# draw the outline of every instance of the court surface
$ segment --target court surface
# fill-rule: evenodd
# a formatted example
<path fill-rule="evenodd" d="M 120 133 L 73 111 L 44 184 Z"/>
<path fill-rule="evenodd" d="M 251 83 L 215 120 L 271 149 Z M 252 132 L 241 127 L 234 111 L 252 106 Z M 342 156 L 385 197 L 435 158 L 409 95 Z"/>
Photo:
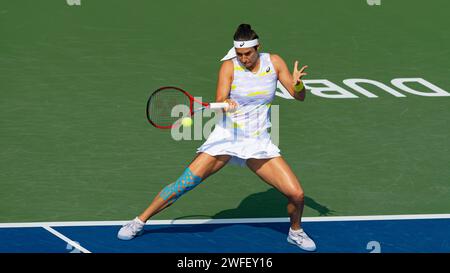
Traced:
<path fill-rule="evenodd" d="M 170 132 L 157 129 L 148 124 L 145 115 L 146 101 L 151 92 L 161 86 L 178 86 L 207 101 L 214 100 L 219 62 L 232 45 L 233 32 L 240 23 L 249 23 L 259 34 L 263 52 L 279 53 L 291 70 L 296 59 L 309 66 L 305 80 L 308 92 L 304 103 L 283 98 L 281 89 L 272 104 L 279 110 L 278 134 L 281 153 L 300 180 L 305 191 L 305 229 L 316 241 L 319 252 L 371 252 L 372 241 L 380 243 L 380 252 L 450 252 L 449 242 L 450 184 L 450 39 L 449 1 L 382 0 L 380 5 L 370 5 L 364 0 L 338 1 L 285 1 L 278 3 L 259 1 L 157 1 L 81 0 L 79 5 L 68 5 L 66 0 L 41 1 L 20 0 L 0 2 L 0 252 L 69 252 L 78 250 L 50 231 L 66 236 L 91 252 L 236 252 L 297 252 L 302 251 L 286 242 L 286 198 L 263 182 L 247 168 L 228 165 L 153 219 L 147 227 L 144 236 L 129 242 L 119 242 L 115 236 L 119 226 L 141 212 L 164 186 L 176 180 L 193 158 L 196 150 L 206 139 L 174 141 Z M 179 244 L 173 245 L 168 238 L 178 238 Z M 239 223 L 243 219 L 253 219 L 251 223 Z M 347 219 L 365 216 L 356 222 Z M 395 218 L 410 215 L 411 219 Z"/>
<path fill-rule="evenodd" d="M 142 235 L 129 241 L 123 241 L 116 238 L 117 232 L 123 222 L 72 222 L 52 223 L 10 224 L 0 226 L 1 252 L 54 253 L 253 253 L 305 253 L 300 248 L 286 243 L 286 232 L 289 228 L 288 218 L 256 218 L 250 219 L 155 221 L 148 222 Z M 317 253 L 448 253 L 450 249 L 450 238 L 448 234 L 450 227 L 450 215 L 416 215 L 361 217 L 330 217 L 326 219 L 319 217 L 305 218 L 303 227 L 309 231 L 309 235 L 318 243 Z"/>

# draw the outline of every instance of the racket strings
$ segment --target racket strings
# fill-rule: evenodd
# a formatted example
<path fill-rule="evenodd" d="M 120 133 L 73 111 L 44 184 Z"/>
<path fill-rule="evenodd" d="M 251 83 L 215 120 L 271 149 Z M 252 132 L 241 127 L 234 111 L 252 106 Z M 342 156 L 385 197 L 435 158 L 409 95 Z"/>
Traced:
<path fill-rule="evenodd" d="M 172 116 L 172 111 L 174 107 L 181 106 L 179 109 L 183 112 L 183 109 L 189 109 L 190 105 L 190 101 L 189 97 L 182 92 L 177 90 L 169 89 L 164 90 L 160 91 L 153 94 L 150 99 L 148 108 L 147 110 L 149 119 L 154 123 L 159 126 L 172 126 L 176 121 L 180 119 L 180 111 L 175 111 L 174 116 Z M 186 107 L 182 107 L 183 104 Z"/>

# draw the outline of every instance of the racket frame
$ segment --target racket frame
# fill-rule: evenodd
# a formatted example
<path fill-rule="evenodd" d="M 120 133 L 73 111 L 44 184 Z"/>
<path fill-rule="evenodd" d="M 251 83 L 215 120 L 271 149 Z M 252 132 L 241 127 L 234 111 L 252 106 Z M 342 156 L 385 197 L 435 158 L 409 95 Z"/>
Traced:
<path fill-rule="evenodd" d="M 222 102 L 224 103 L 213 102 L 215 103 L 210 103 L 201 101 L 196 99 L 190 94 L 186 91 L 178 87 L 172 86 L 165 86 L 159 88 L 152 93 L 149 98 L 147 102 L 146 113 L 147 120 L 155 127 L 161 129 L 170 129 L 174 127 L 176 122 L 171 125 L 163 126 L 159 125 L 155 123 L 150 119 L 149 112 L 150 103 L 153 96 L 157 93 L 166 90 L 174 89 L 185 94 L 189 99 L 190 103 L 189 107 L 190 111 L 189 116 L 192 116 L 197 112 L 208 108 L 213 109 L 222 109 L 227 107 L 229 103 Z M 194 102 L 198 102 L 197 103 L 202 105 L 203 106 L 199 108 L 194 110 L 193 108 L 194 104 Z"/>

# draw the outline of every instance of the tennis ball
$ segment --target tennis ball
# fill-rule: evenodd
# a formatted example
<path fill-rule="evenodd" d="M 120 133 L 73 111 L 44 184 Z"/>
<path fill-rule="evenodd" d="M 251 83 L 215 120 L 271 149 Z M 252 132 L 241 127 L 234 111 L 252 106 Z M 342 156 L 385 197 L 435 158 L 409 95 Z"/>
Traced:
<path fill-rule="evenodd" d="M 182 119 L 182 125 L 186 127 L 190 127 L 191 126 L 193 122 L 191 118 L 190 117 L 186 117 Z"/>

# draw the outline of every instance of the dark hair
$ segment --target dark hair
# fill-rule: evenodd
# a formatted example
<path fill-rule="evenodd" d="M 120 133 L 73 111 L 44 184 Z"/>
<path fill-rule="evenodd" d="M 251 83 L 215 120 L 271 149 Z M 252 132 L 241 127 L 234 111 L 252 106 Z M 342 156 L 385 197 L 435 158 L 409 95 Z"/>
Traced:
<path fill-rule="evenodd" d="M 259 37 L 251 27 L 249 24 L 240 24 L 237 29 L 233 37 L 235 41 L 245 41 L 249 40 L 258 39 Z"/>

